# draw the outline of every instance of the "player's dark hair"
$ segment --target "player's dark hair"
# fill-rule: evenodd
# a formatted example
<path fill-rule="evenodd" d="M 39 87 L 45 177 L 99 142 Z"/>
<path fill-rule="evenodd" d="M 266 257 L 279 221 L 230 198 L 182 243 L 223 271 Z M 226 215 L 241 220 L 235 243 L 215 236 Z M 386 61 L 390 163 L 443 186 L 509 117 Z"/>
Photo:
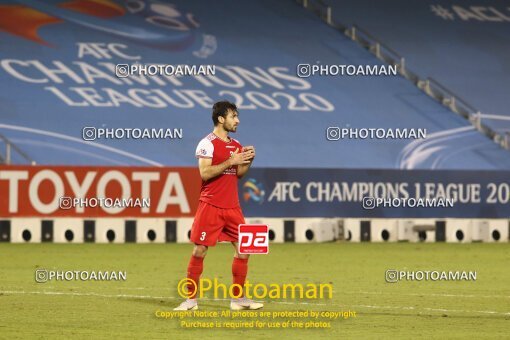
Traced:
<path fill-rule="evenodd" d="M 214 104 L 212 110 L 212 119 L 215 126 L 219 123 L 218 118 L 220 116 L 225 117 L 228 111 L 231 110 L 235 112 L 238 112 L 237 107 L 235 104 L 228 101 L 219 101 Z"/>

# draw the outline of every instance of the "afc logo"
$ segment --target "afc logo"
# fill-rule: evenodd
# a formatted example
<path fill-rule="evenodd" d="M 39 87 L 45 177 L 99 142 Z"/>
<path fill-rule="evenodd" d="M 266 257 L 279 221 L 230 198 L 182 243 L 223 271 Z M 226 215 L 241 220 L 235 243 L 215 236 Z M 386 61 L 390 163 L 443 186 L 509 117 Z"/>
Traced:
<path fill-rule="evenodd" d="M 268 254 L 269 246 L 269 237 L 268 232 L 269 230 L 267 225 L 257 224 L 240 224 L 238 228 L 239 235 L 238 252 L 241 254 Z"/>

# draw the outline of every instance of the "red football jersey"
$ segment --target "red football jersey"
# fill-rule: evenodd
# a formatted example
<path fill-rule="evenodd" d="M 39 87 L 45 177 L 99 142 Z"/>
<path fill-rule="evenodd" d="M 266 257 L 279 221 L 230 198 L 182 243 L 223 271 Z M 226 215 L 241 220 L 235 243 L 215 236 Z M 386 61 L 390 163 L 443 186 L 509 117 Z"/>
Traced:
<path fill-rule="evenodd" d="M 237 181 L 237 165 L 225 170 L 222 174 L 207 181 L 202 181 L 200 200 L 220 208 L 235 208 L 240 206 L 239 203 Z M 223 163 L 238 149 L 239 154 L 242 150 L 242 145 L 236 140 L 230 137 L 230 142 L 226 142 L 217 137 L 214 133 L 211 133 L 201 140 L 198 145 L 196 151 L 196 158 L 212 158 L 212 165 L 217 165 Z"/>

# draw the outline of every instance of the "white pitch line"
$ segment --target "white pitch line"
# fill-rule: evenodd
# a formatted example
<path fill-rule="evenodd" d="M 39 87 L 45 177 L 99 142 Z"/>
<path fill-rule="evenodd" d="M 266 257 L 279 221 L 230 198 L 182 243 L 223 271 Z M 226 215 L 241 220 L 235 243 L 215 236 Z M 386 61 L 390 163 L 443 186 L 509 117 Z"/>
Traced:
<path fill-rule="evenodd" d="M 160 296 L 139 295 L 117 294 L 116 295 L 95 293 L 93 292 L 86 293 L 72 292 L 58 292 L 36 291 L 0 291 L 0 293 L 7 294 L 16 294 L 39 295 L 59 295 L 82 296 L 93 296 L 97 297 L 118 298 L 139 298 L 162 299 L 176 299 L 176 297 L 167 296 L 163 296 L 159 297 Z"/>
<path fill-rule="evenodd" d="M 498 299 L 502 298 L 506 299 L 510 299 L 510 295 L 493 295 L 453 294 L 427 293 L 403 293 L 381 292 L 383 291 L 376 292 L 358 291 L 360 292 L 352 291 L 341 291 L 333 290 L 333 293 L 344 294 L 363 295 L 361 294 L 374 295 L 387 295 L 410 296 L 439 297 L 469 298 L 477 298 L 492 299 L 490 298 Z M 145 290 L 149 291 L 158 290 L 175 290 L 175 287 L 118 287 L 115 289 L 124 290 Z M 84 286 L 67 286 L 67 284 L 65 288 L 76 289 L 82 289 Z M 63 287 L 49 286 L 45 286 L 44 289 L 59 289 Z"/>
<path fill-rule="evenodd" d="M 11 294 L 54 295 L 87 296 L 114 298 L 137 298 L 160 299 L 182 299 L 182 297 L 164 296 L 137 295 L 121 294 L 103 294 L 92 292 L 87 293 L 71 292 L 56 292 L 34 291 L 0 291 L 1 294 Z M 477 313 L 479 314 L 502 315 L 509 316 L 510 312 L 482 311 L 456 310 L 435 308 L 419 307 L 386 306 L 364 305 L 346 305 L 341 307 L 369 308 L 372 309 L 390 309 L 413 310 L 417 311 L 421 310 L 441 312 Z M 281 304 L 300 305 L 336 306 L 336 304 L 315 303 L 307 302 L 294 302 L 271 301 L 271 303 Z M 204 300 L 219 301 L 229 301 L 229 299 L 218 299 L 200 298 Z"/>
<path fill-rule="evenodd" d="M 331 306 L 336 304 L 315 303 L 309 302 L 292 302 L 274 301 L 269 302 L 271 303 L 282 304 L 296 305 L 297 304 L 306 305 L 310 305 L 327 306 Z"/>
<path fill-rule="evenodd" d="M 426 296 L 433 297 L 431 296 L 440 297 L 444 297 L 467 298 L 510 298 L 510 296 L 502 295 L 472 295 L 454 294 L 450 294 L 428 293 L 430 294 L 422 293 L 424 294 L 416 293 L 402 293 L 380 292 L 363 292 L 365 291 L 356 292 L 342 291 L 341 294 L 359 294 L 382 295 L 387 295 L 410 296 Z"/>
<path fill-rule="evenodd" d="M 114 289 L 123 290 L 174 290 L 175 292 L 175 287 L 117 287 Z M 70 289 L 82 289 L 85 287 L 83 286 L 71 286 L 65 285 L 65 287 L 61 286 L 58 287 L 44 284 L 44 289 L 63 289 L 61 288 Z M 12 287 L 8 287 L 6 288 L 10 288 Z M 17 287 L 13 287 L 11 288 L 15 288 Z"/>
<path fill-rule="evenodd" d="M 458 310 L 447 309 L 435 308 L 421 307 L 423 308 L 412 307 L 390 306 L 383 306 L 361 305 L 352 305 L 352 307 L 357 307 L 377 309 L 392 309 L 415 310 L 420 310 L 420 309 L 429 311 L 444 312 L 448 312 L 471 313 L 477 313 L 488 314 L 503 315 L 507 316 L 510 315 L 510 312 L 483 311 Z"/>

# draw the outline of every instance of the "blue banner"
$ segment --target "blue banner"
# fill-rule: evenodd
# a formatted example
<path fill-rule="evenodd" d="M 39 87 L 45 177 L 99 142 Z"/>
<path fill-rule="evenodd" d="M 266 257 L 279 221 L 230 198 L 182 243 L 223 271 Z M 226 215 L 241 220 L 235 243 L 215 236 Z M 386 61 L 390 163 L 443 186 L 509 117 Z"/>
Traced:
<path fill-rule="evenodd" d="M 288 168 L 306 167 L 318 168 L 510 170 L 508 152 L 481 133 L 469 122 L 433 100 L 407 80 L 386 69 L 387 65 L 340 32 L 329 27 L 314 14 L 294 1 L 239 1 L 217 0 L 212 7 L 202 1 L 116 0 L 0 0 L 0 133 L 26 154 L 30 160 L 14 159 L 13 164 L 73 165 L 130 166 L 196 166 L 195 151 L 198 142 L 212 131 L 211 108 L 216 101 L 227 100 L 237 103 L 241 123 L 234 137 L 244 145 L 254 145 L 258 149 L 256 166 Z M 386 133 L 394 129 L 417 129 L 424 134 Z M 145 138 L 145 131 L 157 131 L 159 138 Z M 368 130 L 382 133 L 367 134 Z"/>
<path fill-rule="evenodd" d="M 378 217 L 401 218 L 436 218 L 451 217 L 474 218 L 510 218 L 510 173 L 503 171 L 443 171 L 415 170 L 411 171 L 391 170 L 323 169 L 287 169 L 265 168 L 250 170 L 247 176 L 240 181 L 240 201 L 246 216 L 281 217 L 359 217 L 374 218 Z"/>

